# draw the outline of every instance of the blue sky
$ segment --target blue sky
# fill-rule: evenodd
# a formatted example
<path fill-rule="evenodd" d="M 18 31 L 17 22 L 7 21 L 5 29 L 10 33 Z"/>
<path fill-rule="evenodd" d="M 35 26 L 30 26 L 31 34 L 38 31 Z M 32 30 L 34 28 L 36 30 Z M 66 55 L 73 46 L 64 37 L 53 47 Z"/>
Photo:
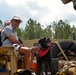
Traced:
<path fill-rule="evenodd" d="M 73 8 L 72 2 L 71 2 L 67 4 L 66 5 L 61 2 L 61 0 L 0 0 L 0 18 L 3 22 L 7 20 L 9 20 L 13 17 L 11 16 L 18 15 L 19 15 L 23 21 L 20 26 L 22 28 L 24 28 L 26 23 L 29 18 L 31 18 L 35 20 L 45 27 L 51 23 L 51 22 L 55 21 L 59 21 L 61 18 L 63 21 L 68 20 L 68 21 L 71 26 L 74 25 L 75 27 L 76 21 L 76 12 Z"/>

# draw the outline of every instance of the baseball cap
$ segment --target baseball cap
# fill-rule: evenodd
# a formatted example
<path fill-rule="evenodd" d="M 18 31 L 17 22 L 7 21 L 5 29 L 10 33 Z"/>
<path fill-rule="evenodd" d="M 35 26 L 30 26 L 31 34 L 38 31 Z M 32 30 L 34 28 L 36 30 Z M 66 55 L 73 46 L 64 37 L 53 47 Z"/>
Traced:
<path fill-rule="evenodd" d="M 16 15 L 17 16 L 13 16 L 12 19 L 13 21 L 13 19 L 16 20 L 20 20 L 22 22 L 21 18 L 20 17 Z"/>

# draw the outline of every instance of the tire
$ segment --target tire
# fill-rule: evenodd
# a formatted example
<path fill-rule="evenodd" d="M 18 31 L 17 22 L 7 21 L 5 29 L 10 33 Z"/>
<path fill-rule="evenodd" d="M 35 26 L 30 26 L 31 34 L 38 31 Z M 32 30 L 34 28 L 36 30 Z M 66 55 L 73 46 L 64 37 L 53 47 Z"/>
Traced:
<path fill-rule="evenodd" d="M 69 60 L 73 60 L 69 58 L 69 56 L 74 57 L 76 57 L 76 43 L 75 43 L 71 41 L 61 41 L 63 42 L 59 42 L 59 44 L 66 55 L 67 56 Z M 62 54 L 59 49 L 57 45 L 56 46 L 56 42 L 51 48 L 51 54 L 52 58 L 58 58 L 60 57 L 58 56 L 63 56 L 63 58 L 64 60 L 64 56 Z M 59 55 L 59 54 L 60 54 L 61 55 Z"/>

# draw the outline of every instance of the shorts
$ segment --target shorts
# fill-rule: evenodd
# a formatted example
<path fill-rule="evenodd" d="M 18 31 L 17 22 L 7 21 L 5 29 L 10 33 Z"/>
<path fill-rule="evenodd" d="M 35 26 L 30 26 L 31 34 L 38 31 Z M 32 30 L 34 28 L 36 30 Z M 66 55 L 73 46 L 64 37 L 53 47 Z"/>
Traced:
<path fill-rule="evenodd" d="M 20 45 L 18 44 L 12 44 L 12 45 L 16 51 L 18 55 L 19 59 L 21 59 L 22 60 L 24 56 L 25 55 L 20 55 L 19 50 Z"/>

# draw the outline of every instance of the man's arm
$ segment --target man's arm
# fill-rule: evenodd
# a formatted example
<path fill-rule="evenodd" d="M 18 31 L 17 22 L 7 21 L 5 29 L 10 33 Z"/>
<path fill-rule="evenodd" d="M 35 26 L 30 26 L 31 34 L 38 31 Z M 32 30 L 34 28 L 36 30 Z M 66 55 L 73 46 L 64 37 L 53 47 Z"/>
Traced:
<path fill-rule="evenodd" d="M 21 46 L 21 43 L 16 39 L 15 39 L 13 35 L 9 35 L 8 37 L 10 41 L 14 44 L 20 44 Z"/>

